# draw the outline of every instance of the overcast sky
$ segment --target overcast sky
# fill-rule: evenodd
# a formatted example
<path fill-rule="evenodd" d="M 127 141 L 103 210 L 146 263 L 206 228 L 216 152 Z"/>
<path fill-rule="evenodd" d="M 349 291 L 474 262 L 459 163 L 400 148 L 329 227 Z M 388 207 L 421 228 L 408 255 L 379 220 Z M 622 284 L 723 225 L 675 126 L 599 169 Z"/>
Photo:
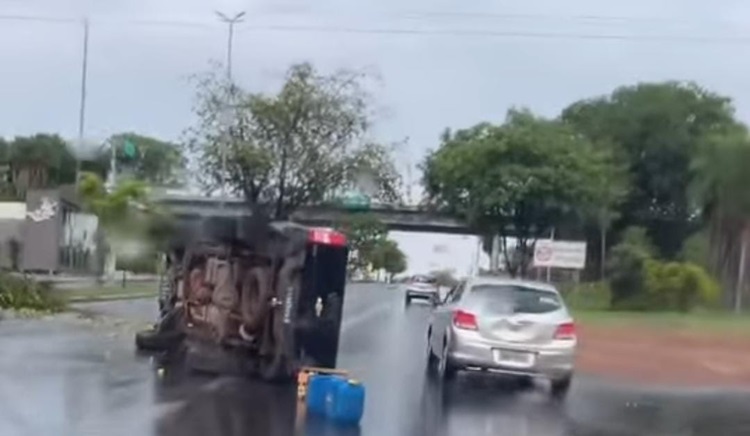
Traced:
<path fill-rule="evenodd" d="M 410 140 L 401 152 L 401 165 L 416 164 L 445 127 L 464 127 L 484 120 L 501 121 L 509 106 L 525 106 L 550 117 L 575 99 L 607 93 L 617 86 L 646 80 L 689 79 L 735 98 L 741 118 L 750 120 L 750 61 L 746 55 L 750 41 L 750 3 L 745 0 L 633 0 L 626 2 L 583 0 L 532 0 L 512 2 L 501 0 L 448 1 L 444 0 L 314 0 L 219 1 L 191 0 L 0 0 L 0 73 L 0 135 L 10 136 L 50 130 L 73 138 L 77 132 L 82 32 L 81 24 L 9 20 L 7 16 L 20 15 L 78 19 L 87 14 L 92 20 L 86 134 L 96 140 L 125 129 L 176 140 L 191 121 L 192 88 L 187 77 L 207 69 L 210 60 L 224 60 L 226 28 L 216 20 L 212 10 L 247 11 L 248 20 L 237 30 L 234 69 L 237 81 L 255 91 L 274 91 L 289 64 L 309 60 L 325 72 L 341 67 L 365 69 L 381 78 L 373 87 L 378 103 L 378 125 L 373 135 L 383 141 Z"/>
<path fill-rule="evenodd" d="M 79 20 L 87 14 L 92 21 L 86 135 L 95 141 L 121 131 L 133 131 L 175 140 L 191 122 L 192 88 L 187 77 L 206 70 L 211 60 L 225 60 L 226 31 L 212 11 L 247 11 L 247 19 L 236 34 L 234 71 L 236 80 L 253 91 L 275 91 L 289 64 L 309 60 L 326 73 L 342 67 L 365 70 L 381 78 L 371 86 L 377 100 L 378 125 L 373 135 L 382 142 L 409 140 L 398 156 L 403 169 L 418 162 L 428 148 L 435 147 L 439 133 L 446 127 L 462 128 L 481 121 L 501 121 L 509 106 L 525 106 L 546 116 L 556 116 L 563 107 L 578 99 L 607 93 L 619 85 L 670 79 L 694 81 L 734 98 L 741 118 L 750 122 L 750 29 L 750 3 L 746 0 L 631 0 L 627 2 L 584 0 L 461 0 L 264 0 L 245 1 L 169 0 L 0 0 L 0 51 L 0 134 L 6 137 L 48 131 L 75 138 L 78 126 L 82 25 L 68 22 L 54 23 L 7 19 L 17 15 Z M 393 234 L 409 256 L 411 273 L 452 266 L 458 274 L 465 274 L 476 255 L 476 239 L 425 234 Z"/>

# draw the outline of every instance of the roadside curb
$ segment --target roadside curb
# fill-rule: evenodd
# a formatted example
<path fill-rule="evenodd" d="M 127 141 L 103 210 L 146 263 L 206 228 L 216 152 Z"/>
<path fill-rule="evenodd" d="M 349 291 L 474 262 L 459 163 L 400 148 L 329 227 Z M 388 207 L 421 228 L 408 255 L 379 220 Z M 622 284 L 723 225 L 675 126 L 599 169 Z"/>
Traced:
<path fill-rule="evenodd" d="M 151 292 L 146 293 L 132 293 L 116 294 L 97 296 L 89 296 L 73 297 L 66 299 L 70 303 L 87 303 L 100 302 L 113 301 L 126 300 L 150 298 L 156 298 L 159 294 Z"/>

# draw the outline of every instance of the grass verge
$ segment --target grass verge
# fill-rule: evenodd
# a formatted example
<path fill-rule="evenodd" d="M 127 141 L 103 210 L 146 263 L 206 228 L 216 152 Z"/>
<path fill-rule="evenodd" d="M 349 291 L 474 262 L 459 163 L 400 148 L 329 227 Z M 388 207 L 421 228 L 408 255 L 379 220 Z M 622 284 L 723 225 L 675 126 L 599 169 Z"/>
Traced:
<path fill-rule="evenodd" d="M 158 293 L 157 283 L 129 283 L 124 287 L 120 284 L 115 284 L 100 286 L 96 286 L 73 289 L 59 290 L 58 292 L 62 293 L 67 301 L 72 302 L 106 301 L 128 299 L 156 297 Z"/>
<path fill-rule="evenodd" d="M 750 315 L 737 315 L 725 312 L 706 311 L 690 313 L 660 312 L 625 312 L 601 310 L 580 310 L 573 310 L 573 315 L 580 324 L 587 327 L 631 327 L 640 329 L 647 328 L 666 330 L 678 330 L 708 333 L 740 335 L 750 335 Z"/>
<path fill-rule="evenodd" d="M 62 311 L 66 309 L 66 300 L 59 295 L 50 285 L 39 283 L 33 280 L 2 273 L 0 273 L 0 309 L 5 309 L 30 313 L 38 312 L 41 313 L 52 313 Z"/>

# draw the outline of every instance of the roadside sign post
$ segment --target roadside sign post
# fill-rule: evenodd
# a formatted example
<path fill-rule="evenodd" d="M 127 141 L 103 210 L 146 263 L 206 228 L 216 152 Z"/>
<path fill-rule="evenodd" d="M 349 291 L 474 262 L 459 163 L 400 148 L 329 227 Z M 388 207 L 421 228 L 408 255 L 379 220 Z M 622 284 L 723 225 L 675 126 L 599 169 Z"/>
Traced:
<path fill-rule="evenodd" d="M 549 281 L 551 277 L 549 272 L 551 268 L 557 268 L 577 270 L 581 270 L 585 268 L 586 260 L 586 242 L 570 241 L 559 241 L 558 240 L 538 240 L 535 245 L 533 263 L 534 268 L 547 268 L 548 273 L 547 280 Z"/>

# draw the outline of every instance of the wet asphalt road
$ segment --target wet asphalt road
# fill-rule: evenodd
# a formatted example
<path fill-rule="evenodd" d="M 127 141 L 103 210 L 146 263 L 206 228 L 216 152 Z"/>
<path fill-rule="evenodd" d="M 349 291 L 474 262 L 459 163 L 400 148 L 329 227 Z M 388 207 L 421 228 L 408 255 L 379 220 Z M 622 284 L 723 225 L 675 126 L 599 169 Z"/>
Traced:
<path fill-rule="evenodd" d="M 625 435 L 750 435 L 750 392 L 691 391 L 631 386 L 579 375 L 564 405 L 549 401 L 543 387 L 520 391 L 504 380 L 478 375 L 463 375 L 449 385 L 441 387 L 426 379 L 424 364 L 424 336 L 429 307 L 417 305 L 404 309 L 402 292 L 377 285 L 352 285 L 347 294 L 339 364 L 364 382 L 367 389 L 366 410 L 360 429 L 339 429 L 308 417 L 294 416 L 295 390 L 227 377 L 187 376 L 169 368 L 160 376 L 151 357 L 137 355 L 132 345 L 132 332 L 155 317 L 155 302 L 143 300 L 86 305 L 87 310 L 126 322 L 86 322 L 69 317 L 32 321 L 0 320 L 0 436 L 71 435 L 235 436 L 264 435 L 506 435 L 540 436 Z"/>

